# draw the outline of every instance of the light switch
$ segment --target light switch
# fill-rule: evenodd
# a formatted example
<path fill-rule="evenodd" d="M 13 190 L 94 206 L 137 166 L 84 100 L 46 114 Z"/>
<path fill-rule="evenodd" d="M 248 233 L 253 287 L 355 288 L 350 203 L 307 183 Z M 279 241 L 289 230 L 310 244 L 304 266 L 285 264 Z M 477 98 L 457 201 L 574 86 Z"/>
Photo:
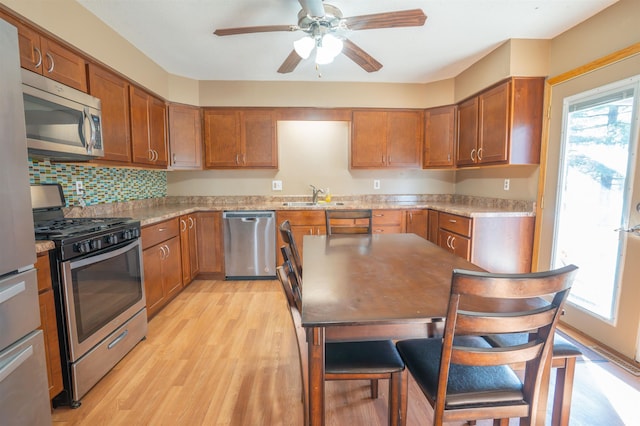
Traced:
<path fill-rule="evenodd" d="M 282 191 L 282 181 L 280 180 L 275 180 L 273 181 L 272 182 L 272 190 L 275 191 Z"/>

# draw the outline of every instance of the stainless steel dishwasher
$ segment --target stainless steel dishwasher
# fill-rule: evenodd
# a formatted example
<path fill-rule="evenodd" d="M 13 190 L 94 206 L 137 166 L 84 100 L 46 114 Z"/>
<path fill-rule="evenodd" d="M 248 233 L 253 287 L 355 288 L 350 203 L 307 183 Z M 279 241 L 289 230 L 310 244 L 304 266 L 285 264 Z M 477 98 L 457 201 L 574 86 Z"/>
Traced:
<path fill-rule="evenodd" d="M 276 267 L 276 246 L 275 211 L 227 211 L 223 213 L 224 233 L 225 271 L 226 279 L 235 280 L 247 279 L 251 280 L 260 279 L 274 279 Z"/>

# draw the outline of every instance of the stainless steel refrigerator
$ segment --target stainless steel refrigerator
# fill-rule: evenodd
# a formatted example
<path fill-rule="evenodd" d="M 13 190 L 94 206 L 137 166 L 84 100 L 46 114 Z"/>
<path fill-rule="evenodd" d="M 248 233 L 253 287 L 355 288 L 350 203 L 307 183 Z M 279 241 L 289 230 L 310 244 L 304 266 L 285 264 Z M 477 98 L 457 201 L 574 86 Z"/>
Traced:
<path fill-rule="evenodd" d="M 16 28 L 0 19 L 0 424 L 5 425 L 51 425 L 51 416 L 45 358 L 43 333 L 37 329 L 40 325 L 40 314 L 38 302 L 37 276 L 34 267 L 36 259 L 34 233 L 29 184 L 25 126 Z"/>

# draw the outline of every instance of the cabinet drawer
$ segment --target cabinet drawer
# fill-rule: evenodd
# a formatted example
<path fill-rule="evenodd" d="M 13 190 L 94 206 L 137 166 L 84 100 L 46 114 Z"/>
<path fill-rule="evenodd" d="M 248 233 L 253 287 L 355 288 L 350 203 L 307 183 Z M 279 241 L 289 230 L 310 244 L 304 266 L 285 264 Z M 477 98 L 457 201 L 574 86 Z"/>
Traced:
<path fill-rule="evenodd" d="M 471 219 L 466 217 L 440 212 L 439 215 L 439 228 L 447 230 L 467 237 L 471 237 Z"/>
<path fill-rule="evenodd" d="M 322 211 L 316 210 L 293 210 L 291 211 L 277 211 L 277 226 L 279 227 L 282 222 L 286 220 L 290 221 L 291 225 L 325 226 L 325 213 L 323 209 Z"/>
<path fill-rule="evenodd" d="M 403 210 L 373 210 L 373 223 L 374 227 L 381 225 L 394 225 L 401 226 L 402 224 L 404 212 Z"/>
<path fill-rule="evenodd" d="M 178 236 L 179 232 L 178 218 L 173 219 L 150 225 L 143 227 L 141 232 L 142 236 L 142 248 L 145 249 L 167 240 L 173 237 Z"/>
<path fill-rule="evenodd" d="M 372 229 L 372 233 L 375 234 L 394 234 L 403 233 L 403 230 L 401 225 L 374 225 Z"/>

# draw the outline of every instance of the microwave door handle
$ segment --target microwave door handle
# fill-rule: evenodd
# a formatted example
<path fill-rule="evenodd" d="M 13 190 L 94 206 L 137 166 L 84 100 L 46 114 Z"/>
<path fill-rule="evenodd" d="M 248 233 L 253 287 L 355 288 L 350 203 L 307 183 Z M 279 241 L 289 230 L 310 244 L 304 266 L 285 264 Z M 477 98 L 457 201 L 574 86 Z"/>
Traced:
<path fill-rule="evenodd" d="M 82 113 L 81 136 L 82 140 L 87 152 L 87 154 L 91 154 L 95 143 L 95 128 L 90 117 L 90 113 L 88 107 L 84 107 Z M 90 125 L 90 131 L 89 140 L 87 140 L 86 125 L 87 120 Z"/>
<path fill-rule="evenodd" d="M 97 135 L 97 129 L 92 117 L 92 116 L 89 112 L 88 116 L 91 133 L 90 140 L 90 145 L 92 151 L 95 148 Z"/>

